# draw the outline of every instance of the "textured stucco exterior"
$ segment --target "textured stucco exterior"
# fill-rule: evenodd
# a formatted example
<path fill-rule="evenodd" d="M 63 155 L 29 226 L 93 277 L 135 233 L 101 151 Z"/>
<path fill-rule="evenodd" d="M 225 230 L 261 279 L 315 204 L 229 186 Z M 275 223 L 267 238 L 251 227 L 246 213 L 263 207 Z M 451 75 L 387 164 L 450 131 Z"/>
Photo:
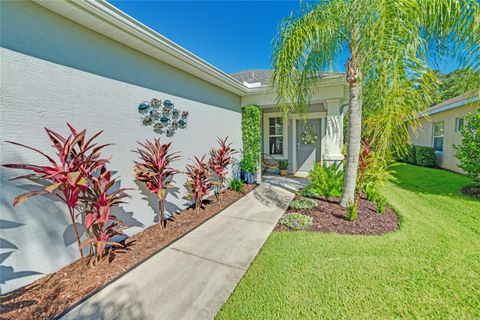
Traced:
<path fill-rule="evenodd" d="M 457 118 L 464 118 L 469 113 L 476 113 L 480 103 L 475 102 L 433 114 L 428 117 L 423 117 L 419 119 L 421 125 L 418 131 L 414 133 L 410 126 L 409 131 L 412 145 L 433 146 L 433 123 L 438 122 L 444 122 L 444 143 L 442 155 L 439 155 L 439 164 L 442 168 L 461 173 L 462 171 L 458 166 L 458 161 L 455 155 L 454 145 L 460 144 L 462 138 L 461 133 L 455 131 L 455 123 Z"/>
<path fill-rule="evenodd" d="M 207 153 L 218 137 L 229 136 L 235 148 L 241 148 L 241 120 L 240 97 L 87 29 L 35 4 L 27 2 L 2 2 L 1 19 L 1 127 L 0 136 L 1 156 L 0 163 L 45 163 L 45 159 L 33 152 L 4 142 L 10 140 L 53 152 L 43 126 L 66 134 L 66 121 L 78 128 L 86 128 L 89 135 L 100 130 L 105 130 L 97 141 L 115 144 L 105 149 L 104 154 L 112 157 L 109 169 L 115 171 L 121 180 L 121 187 L 130 188 L 131 199 L 117 213 L 131 228 L 126 232 L 131 235 L 154 223 L 155 215 L 151 205 L 156 202 L 147 200 L 151 196 L 135 183 L 132 170 L 137 155 L 131 151 L 138 147 L 136 142 L 158 137 L 150 127 L 142 126 L 137 108 L 140 102 L 154 97 L 162 100 L 169 99 L 179 108 L 190 112 L 188 128 L 178 131 L 172 139 L 161 136 L 162 142 L 173 141 L 173 151 L 181 151 L 182 159 L 175 163 L 175 167 L 182 170 L 190 159 Z M 53 272 L 80 257 L 69 226 L 69 219 L 63 204 L 42 196 L 34 197 L 14 208 L 11 203 L 14 197 L 31 189 L 33 185 L 24 181 L 7 181 L 24 171 L 6 169 L 2 167 L 0 171 L 1 183 L 1 278 L 0 289 L 3 293 L 29 283 L 40 276 Z M 175 179 L 179 190 L 167 196 L 167 212 L 173 212 L 186 206 L 184 184 L 185 176 L 181 174 Z"/>

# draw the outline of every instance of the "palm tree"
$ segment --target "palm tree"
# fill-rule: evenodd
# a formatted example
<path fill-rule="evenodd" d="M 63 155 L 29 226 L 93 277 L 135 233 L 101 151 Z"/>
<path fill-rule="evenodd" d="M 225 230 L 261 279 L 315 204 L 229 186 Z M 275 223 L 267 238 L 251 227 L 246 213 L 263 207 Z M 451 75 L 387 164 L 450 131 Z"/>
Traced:
<path fill-rule="evenodd" d="M 473 0 L 332 0 L 322 1 L 315 5 L 303 4 L 300 16 L 292 15 L 282 21 L 273 44 L 273 68 L 272 83 L 278 94 L 278 104 L 285 117 L 291 112 L 304 112 L 308 107 L 308 103 L 315 86 L 321 79 L 318 75 L 332 66 L 342 52 L 350 52 L 346 67 L 346 80 L 349 86 L 347 152 L 343 195 L 341 203 L 344 207 L 353 202 L 356 183 L 358 162 L 362 132 L 362 104 L 370 121 L 365 123 L 373 146 L 377 148 L 376 153 L 388 158 L 395 146 L 407 139 L 409 133 L 402 129 L 404 119 L 426 109 L 432 100 L 431 96 L 438 85 L 435 74 L 429 66 L 448 56 L 452 56 L 463 65 L 478 70 L 480 66 L 479 37 L 479 4 Z"/>

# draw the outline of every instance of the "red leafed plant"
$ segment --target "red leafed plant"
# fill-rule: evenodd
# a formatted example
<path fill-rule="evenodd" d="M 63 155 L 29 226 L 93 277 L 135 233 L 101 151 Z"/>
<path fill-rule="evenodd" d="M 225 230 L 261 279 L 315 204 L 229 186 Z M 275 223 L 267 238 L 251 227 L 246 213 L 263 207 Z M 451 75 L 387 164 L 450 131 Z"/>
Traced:
<path fill-rule="evenodd" d="M 102 131 L 95 134 L 89 139 L 86 139 L 86 129 L 78 133 L 70 124 L 66 123 L 71 133 L 65 137 L 45 127 L 48 136 L 52 142 L 52 146 L 56 149 L 56 160 L 39 150 L 16 142 L 8 141 L 7 142 L 27 148 L 36 152 L 44 156 L 51 164 L 46 166 L 27 164 L 6 164 L 5 167 L 16 169 L 21 169 L 33 171 L 35 173 L 16 177 L 11 180 L 22 179 L 37 179 L 51 184 L 40 189 L 22 194 L 16 197 L 13 201 L 13 206 L 15 206 L 32 196 L 43 194 L 52 194 L 56 196 L 67 205 L 81 256 L 83 257 L 83 252 L 81 248 L 80 236 L 75 219 L 75 209 L 78 209 L 79 198 L 88 188 L 88 182 L 92 174 L 98 169 L 106 164 L 109 160 L 100 158 L 100 150 L 109 144 L 98 145 L 92 141 L 102 133 Z"/>
<path fill-rule="evenodd" d="M 88 245 L 94 257 L 90 260 L 95 264 L 100 261 L 104 254 L 107 245 L 116 246 L 122 246 L 115 242 L 108 242 L 114 235 L 123 235 L 123 231 L 125 227 L 122 221 L 110 213 L 112 208 L 125 202 L 121 201 L 128 196 L 123 188 L 111 191 L 117 180 L 111 177 L 111 173 L 103 166 L 99 176 L 91 178 L 90 186 L 85 193 L 81 200 L 84 204 L 86 214 L 85 219 L 85 226 L 89 236 L 82 243 L 82 247 Z"/>
<path fill-rule="evenodd" d="M 214 172 L 218 179 L 217 189 L 216 193 L 220 195 L 220 201 L 222 201 L 222 195 L 221 190 L 224 184 L 224 181 L 228 171 L 227 167 L 233 162 L 232 155 L 238 152 L 231 147 L 231 143 L 227 143 L 228 137 L 222 139 L 218 138 L 219 148 L 217 149 L 213 147 L 210 151 L 210 157 L 208 163 L 210 170 Z"/>
<path fill-rule="evenodd" d="M 138 143 L 143 147 L 136 150 L 142 161 L 138 162 L 135 162 L 134 173 L 136 180 L 146 183 L 146 185 L 150 192 L 154 193 L 158 196 L 159 206 L 159 221 L 163 228 L 165 225 L 164 217 L 165 213 L 165 208 L 164 203 L 166 195 L 166 190 L 172 186 L 172 181 L 173 177 L 178 171 L 171 167 L 171 163 L 179 159 L 181 157 L 176 153 L 169 153 L 169 150 L 171 143 L 161 144 L 160 139 L 155 139 L 153 143 L 147 140 L 145 143 Z"/>
<path fill-rule="evenodd" d="M 194 157 L 193 163 L 186 166 L 186 170 L 187 181 L 185 185 L 188 192 L 186 199 L 194 201 L 196 213 L 200 210 L 203 198 L 208 195 L 208 193 L 212 186 L 211 176 L 209 171 L 209 167 L 207 163 L 205 163 L 205 155 L 201 159 Z"/>
<path fill-rule="evenodd" d="M 363 190 L 364 186 L 365 178 L 367 174 L 367 172 L 374 160 L 373 153 L 368 138 L 366 138 L 362 140 L 361 145 L 361 149 L 359 159 L 359 169 L 358 182 L 358 186 L 360 190 Z"/>

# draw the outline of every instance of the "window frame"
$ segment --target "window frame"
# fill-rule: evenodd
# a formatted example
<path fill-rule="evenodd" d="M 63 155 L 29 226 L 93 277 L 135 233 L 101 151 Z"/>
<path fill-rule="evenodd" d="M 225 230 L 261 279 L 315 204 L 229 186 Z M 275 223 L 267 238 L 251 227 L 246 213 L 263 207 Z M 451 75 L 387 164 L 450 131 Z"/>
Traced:
<path fill-rule="evenodd" d="M 465 118 L 463 117 L 459 117 L 455 118 L 455 132 L 461 132 L 461 128 L 459 128 L 459 123 L 461 119 L 462 121 L 462 127 L 464 126 L 465 122 Z"/>
<path fill-rule="evenodd" d="M 444 149 L 445 128 L 445 121 L 438 121 L 432 123 L 432 146 L 434 149 L 436 153 L 443 153 Z M 440 150 L 436 150 L 435 147 L 435 138 L 442 138 L 442 149 Z M 443 130 L 442 135 L 435 135 L 435 126 L 441 124 L 443 125 Z"/>
<path fill-rule="evenodd" d="M 283 121 L 282 113 L 276 112 L 274 113 L 264 113 L 264 133 L 263 138 L 264 136 L 263 152 L 277 159 L 286 159 L 288 154 L 288 122 Z M 282 154 L 270 154 L 270 137 L 283 137 L 282 150 Z M 270 133 L 270 118 L 280 118 L 282 125 L 282 134 L 280 135 L 273 134 L 272 136 Z"/>

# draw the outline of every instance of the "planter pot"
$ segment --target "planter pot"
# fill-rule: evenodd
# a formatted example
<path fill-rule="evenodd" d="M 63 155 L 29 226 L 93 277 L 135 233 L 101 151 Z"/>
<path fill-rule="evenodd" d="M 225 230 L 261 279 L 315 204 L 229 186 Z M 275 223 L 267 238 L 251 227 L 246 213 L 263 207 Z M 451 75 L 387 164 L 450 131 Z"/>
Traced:
<path fill-rule="evenodd" d="M 280 170 L 280 175 L 283 176 L 287 176 L 288 174 L 288 170 Z"/>
<path fill-rule="evenodd" d="M 245 183 L 250 184 L 255 184 L 256 182 L 256 173 L 246 172 L 245 171 L 241 171 L 241 178 Z"/>

